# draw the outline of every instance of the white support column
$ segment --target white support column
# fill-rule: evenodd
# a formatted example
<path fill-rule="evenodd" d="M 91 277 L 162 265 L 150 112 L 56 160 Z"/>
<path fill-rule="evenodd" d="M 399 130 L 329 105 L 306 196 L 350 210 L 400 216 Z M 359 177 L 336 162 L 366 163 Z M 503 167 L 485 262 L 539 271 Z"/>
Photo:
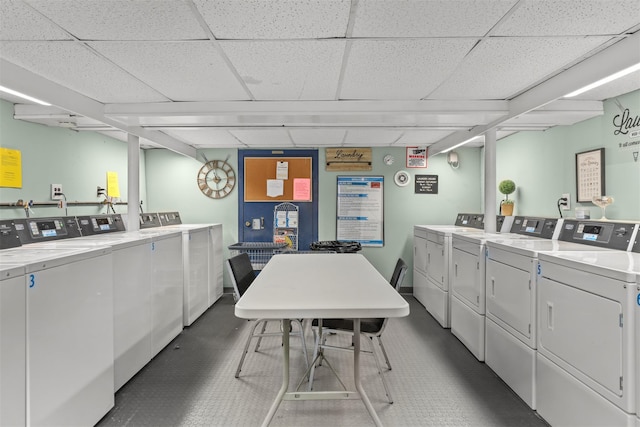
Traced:
<path fill-rule="evenodd" d="M 128 133 L 128 182 L 127 187 L 128 197 L 127 222 L 126 226 L 128 231 L 135 231 L 139 230 L 139 215 L 140 193 L 139 189 L 140 177 L 139 175 L 140 171 L 139 161 L 140 163 L 140 148 L 139 137 Z"/>
<path fill-rule="evenodd" d="M 484 229 L 487 232 L 496 232 L 496 181 L 496 128 L 491 128 L 485 132 L 484 136 L 485 140 L 484 145 L 484 211 L 485 218 Z"/>

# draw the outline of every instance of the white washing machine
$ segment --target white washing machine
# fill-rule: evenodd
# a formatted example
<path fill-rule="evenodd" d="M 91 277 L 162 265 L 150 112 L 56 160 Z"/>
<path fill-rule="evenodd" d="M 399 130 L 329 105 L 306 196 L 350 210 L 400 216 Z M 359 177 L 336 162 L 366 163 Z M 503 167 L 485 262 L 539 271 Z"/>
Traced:
<path fill-rule="evenodd" d="M 112 260 L 110 248 L 42 248 L 23 246 L 18 248 L 2 250 L 2 263 L 23 265 L 25 269 L 23 285 L 26 297 L 26 425 L 34 426 L 49 425 L 95 425 L 114 405 L 113 382 L 113 323 Z"/>
<path fill-rule="evenodd" d="M 451 303 L 451 326 L 452 332 L 469 350 L 479 361 L 485 361 L 485 303 L 486 299 L 485 284 L 485 264 L 486 256 L 485 245 L 487 240 L 506 239 L 552 239 L 559 234 L 559 227 L 563 221 L 553 218 L 516 217 L 509 233 L 452 233 L 452 272 L 450 281 Z"/>
<path fill-rule="evenodd" d="M 436 320 L 444 328 L 450 328 L 450 306 L 449 279 L 451 272 L 451 236 L 452 232 L 467 233 L 481 233 L 482 229 L 461 226 L 427 225 L 416 225 L 414 229 L 414 267 L 413 292 L 415 297 Z"/>
<path fill-rule="evenodd" d="M 135 232 L 117 232 L 107 234 L 95 235 L 63 241 L 59 244 L 71 246 L 92 243 L 109 245 L 112 251 L 113 281 L 114 363 L 114 392 L 118 390 L 153 358 L 152 349 L 153 324 L 152 319 L 152 302 L 153 298 L 152 285 L 152 237 Z"/>
<path fill-rule="evenodd" d="M 639 388 L 638 330 L 638 316 L 640 309 L 640 253 L 617 251 L 601 252 L 566 252 L 547 254 L 541 253 L 539 257 L 538 282 L 538 320 L 539 326 L 537 356 L 537 409 L 539 414 L 552 425 L 617 426 L 630 426 L 637 422 L 640 408 Z"/>
<path fill-rule="evenodd" d="M 450 281 L 451 291 L 451 331 L 479 361 L 485 361 L 485 312 L 486 298 L 485 275 L 485 245 L 488 240 L 532 239 L 532 237 L 514 234 L 482 233 L 467 233 L 463 234 L 453 233 L 452 238 L 452 275 Z"/>
<path fill-rule="evenodd" d="M 179 213 L 175 212 L 157 213 L 163 229 L 173 229 L 182 231 L 183 249 L 184 291 L 183 298 L 184 302 L 183 317 L 184 326 L 189 326 L 211 306 L 223 294 L 222 271 L 222 240 L 217 240 L 221 235 L 221 224 L 182 224 Z"/>
<path fill-rule="evenodd" d="M 151 270 L 152 276 L 152 322 L 153 326 L 152 341 L 152 355 L 157 354 L 177 336 L 183 330 L 183 306 L 184 284 L 183 261 L 183 248 L 182 231 L 178 230 L 160 227 L 160 220 L 156 213 L 140 214 L 140 234 L 150 236 L 152 240 Z"/>
<path fill-rule="evenodd" d="M 26 301 L 25 278 L 25 266 L 17 264 L 0 264 L 0 426 L 26 426 Z M 0 251 L 0 260 L 3 255 Z"/>
<path fill-rule="evenodd" d="M 485 361 L 503 381 L 513 389 L 532 409 L 536 409 L 536 365 L 537 331 L 537 302 L 536 279 L 538 264 L 538 255 L 545 252 L 611 250 L 601 246 L 601 242 L 593 238 L 581 239 L 585 244 L 571 243 L 579 241 L 572 236 L 584 227 L 595 227 L 602 230 L 601 237 L 607 236 L 612 243 L 611 247 L 627 248 L 633 233 L 632 227 L 628 224 L 585 222 L 579 224 L 575 221 L 565 220 L 558 240 L 505 240 L 487 241 L 486 280 L 486 328 Z"/>
<path fill-rule="evenodd" d="M 452 274 L 452 233 L 484 233 L 484 214 L 475 214 L 459 213 L 456 218 L 455 225 L 414 225 L 414 276 L 413 291 L 416 298 L 437 321 L 445 328 L 449 328 L 451 324 L 451 305 L 450 278 Z M 497 230 L 501 232 L 510 231 L 515 217 L 497 216 L 496 221 Z"/>

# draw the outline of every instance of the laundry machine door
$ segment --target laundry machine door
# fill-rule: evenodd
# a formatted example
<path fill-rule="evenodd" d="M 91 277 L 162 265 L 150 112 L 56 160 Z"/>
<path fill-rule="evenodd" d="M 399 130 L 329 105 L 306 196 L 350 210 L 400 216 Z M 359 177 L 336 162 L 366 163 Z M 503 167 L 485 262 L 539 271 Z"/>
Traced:
<path fill-rule="evenodd" d="M 535 283 L 532 272 L 515 266 L 496 261 L 490 258 L 486 263 L 486 314 L 508 331 L 532 348 L 536 346 L 534 333 L 535 319 Z"/>
<path fill-rule="evenodd" d="M 472 309 L 480 314 L 484 314 L 484 294 L 481 300 L 481 288 L 484 284 L 484 278 L 480 274 L 480 263 L 478 254 L 465 251 L 455 247 L 454 246 L 452 259 L 453 271 L 451 282 L 452 292 Z"/>

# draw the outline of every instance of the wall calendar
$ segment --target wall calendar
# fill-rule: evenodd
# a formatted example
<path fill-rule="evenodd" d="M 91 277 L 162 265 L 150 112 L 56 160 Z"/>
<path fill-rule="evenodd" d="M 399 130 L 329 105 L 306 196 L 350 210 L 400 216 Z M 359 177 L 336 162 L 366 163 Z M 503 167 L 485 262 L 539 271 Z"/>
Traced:
<path fill-rule="evenodd" d="M 599 197 L 605 194 L 605 175 L 604 152 L 604 148 L 579 153 L 577 153 L 575 161 L 576 172 L 577 202 L 592 202 L 594 197 Z"/>

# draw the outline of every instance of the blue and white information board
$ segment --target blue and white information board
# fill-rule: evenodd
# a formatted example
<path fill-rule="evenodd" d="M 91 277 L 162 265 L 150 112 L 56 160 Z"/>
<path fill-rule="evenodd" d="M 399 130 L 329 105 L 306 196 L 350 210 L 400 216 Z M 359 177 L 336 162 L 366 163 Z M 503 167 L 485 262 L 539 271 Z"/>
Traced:
<path fill-rule="evenodd" d="M 383 202 L 384 176 L 337 176 L 337 216 L 336 241 L 358 241 L 362 246 L 377 247 L 382 247 L 384 243 L 384 220 L 383 216 L 384 210 Z"/>

